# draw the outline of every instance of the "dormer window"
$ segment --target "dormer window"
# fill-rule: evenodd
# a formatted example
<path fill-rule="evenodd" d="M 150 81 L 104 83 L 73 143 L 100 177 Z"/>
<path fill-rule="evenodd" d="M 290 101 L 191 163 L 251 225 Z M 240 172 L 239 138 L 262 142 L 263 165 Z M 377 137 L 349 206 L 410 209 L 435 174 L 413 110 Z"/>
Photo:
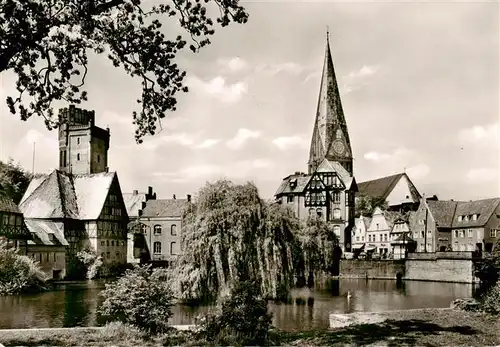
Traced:
<path fill-rule="evenodd" d="M 297 184 L 297 179 L 295 178 L 293 179 L 291 179 L 290 182 L 290 186 L 293 190 L 296 186 Z"/>
<path fill-rule="evenodd" d="M 458 218 L 458 222 L 462 222 L 463 220 L 463 216 L 459 215 Z"/>
<path fill-rule="evenodd" d="M 287 196 L 287 203 L 293 203 L 294 200 L 294 196 L 290 194 L 290 195 Z"/>
<path fill-rule="evenodd" d="M 472 220 L 476 221 L 478 217 L 478 215 L 477 214 L 473 214 L 472 216 Z"/>
<path fill-rule="evenodd" d="M 466 216 L 463 216 L 463 221 L 466 222 L 469 220 L 469 216 L 468 215 L 464 215 Z"/>

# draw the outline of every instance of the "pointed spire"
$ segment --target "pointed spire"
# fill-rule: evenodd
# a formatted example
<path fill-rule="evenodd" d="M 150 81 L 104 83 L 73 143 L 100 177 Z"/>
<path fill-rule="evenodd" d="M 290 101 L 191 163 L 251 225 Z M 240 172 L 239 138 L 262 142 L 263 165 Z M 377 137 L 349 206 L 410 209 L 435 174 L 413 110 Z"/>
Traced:
<path fill-rule="evenodd" d="M 352 174 L 352 151 L 346 122 L 344 116 L 332 58 L 329 43 L 329 29 L 327 29 L 325 55 L 320 88 L 315 124 L 311 143 L 309 163 L 309 170 L 314 171 L 317 166 L 325 159 L 339 162 L 348 172 Z"/>

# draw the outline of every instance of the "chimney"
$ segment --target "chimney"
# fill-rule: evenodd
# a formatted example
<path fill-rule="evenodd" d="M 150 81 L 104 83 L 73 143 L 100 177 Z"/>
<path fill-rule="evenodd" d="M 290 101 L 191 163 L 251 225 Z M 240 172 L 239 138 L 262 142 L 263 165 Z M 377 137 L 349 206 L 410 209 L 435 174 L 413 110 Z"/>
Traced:
<path fill-rule="evenodd" d="M 153 188 L 150 186 L 148 186 L 148 195 L 151 196 L 153 195 Z"/>
<path fill-rule="evenodd" d="M 191 202 L 191 195 L 189 194 L 187 194 L 187 201 L 190 202 Z"/>
<path fill-rule="evenodd" d="M 142 201 L 141 204 L 141 210 L 143 210 L 146 206 L 146 202 L 144 201 Z"/>
<path fill-rule="evenodd" d="M 142 209 L 139 209 L 138 212 L 138 217 L 141 217 L 142 215 L 142 211 L 143 213 Z"/>
<path fill-rule="evenodd" d="M 105 172 L 108 173 L 109 171 L 109 167 L 105 167 Z"/>
<path fill-rule="evenodd" d="M 173 199 L 176 199 L 176 195 L 174 193 L 173 195 Z"/>
<path fill-rule="evenodd" d="M 133 195 L 138 195 L 138 190 L 133 190 Z"/>

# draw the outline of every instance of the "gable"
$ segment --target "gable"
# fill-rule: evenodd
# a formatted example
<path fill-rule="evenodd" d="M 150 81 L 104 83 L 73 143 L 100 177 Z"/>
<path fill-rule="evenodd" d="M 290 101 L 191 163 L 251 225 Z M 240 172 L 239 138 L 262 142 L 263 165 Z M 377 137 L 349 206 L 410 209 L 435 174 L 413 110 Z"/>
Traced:
<path fill-rule="evenodd" d="M 102 210 L 110 188 L 116 175 L 113 171 L 112 173 L 102 173 L 87 175 L 74 175 L 74 185 L 79 207 L 79 218 L 83 220 L 96 220 L 100 215 Z"/>
<path fill-rule="evenodd" d="M 377 207 L 374 212 L 372 216 L 372 219 L 367 231 L 380 231 L 389 230 L 390 228 L 383 212 L 380 208 Z M 378 223 L 378 227 L 377 229 L 377 225 Z"/>
<path fill-rule="evenodd" d="M 324 159 L 315 172 L 335 172 L 340 179 L 343 183 L 346 189 L 350 189 L 352 185 L 354 178 L 350 174 L 340 163 L 326 159 Z"/>
<path fill-rule="evenodd" d="M 369 196 L 374 197 L 378 197 L 386 199 L 389 194 L 400 179 L 403 174 L 395 174 L 397 175 L 388 176 L 373 180 L 358 183 L 358 189 L 360 194 Z"/>
<path fill-rule="evenodd" d="M 306 185 L 305 190 L 325 190 L 326 188 L 321 176 L 317 173 L 314 173 L 310 178 L 307 184 Z"/>
<path fill-rule="evenodd" d="M 393 206 L 400 205 L 406 203 L 414 203 L 413 198 L 409 186 L 408 182 L 405 176 L 401 176 L 394 186 L 392 188 L 388 195 L 387 194 L 386 200 L 389 206 Z"/>
<path fill-rule="evenodd" d="M 104 200 L 100 206 L 100 210 L 98 216 L 92 219 L 106 219 L 123 220 L 128 219 L 128 216 L 121 189 L 117 175 L 115 174 L 111 181 Z"/>

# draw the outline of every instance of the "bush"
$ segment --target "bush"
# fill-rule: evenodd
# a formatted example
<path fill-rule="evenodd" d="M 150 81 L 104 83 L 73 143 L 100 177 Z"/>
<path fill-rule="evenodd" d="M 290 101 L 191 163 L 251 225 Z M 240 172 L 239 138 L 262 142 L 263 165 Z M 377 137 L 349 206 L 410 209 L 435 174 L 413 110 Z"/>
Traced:
<path fill-rule="evenodd" d="M 86 273 L 87 279 L 92 279 L 96 277 L 99 269 L 103 265 L 102 257 L 97 255 L 93 250 L 87 248 L 79 252 L 78 252 L 76 256 L 79 260 L 84 266 Z"/>
<path fill-rule="evenodd" d="M 38 291 L 45 289 L 45 284 L 47 277 L 36 262 L 31 257 L 19 255 L 15 249 L 7 249 L 5 244 L 0 244 L 0 295 L 4 295 L 15 294 L 23 292 Z"/>
<path fill-rule="evenodd" d="M 204 340 L 220 345 L 262 345 L 266 343 L 268 339 L 268 333 L 271 325 L 272 317 L 267 311 L 267 301 L 259 297 L 258 298 L 259 288 L 254 282 L 245 281 L 238 282 L 226 297 L 221 298 L 216 313 L 207 315 L 201 319 L 199 333 Z"/>
<path fill-rule="evenodd" d="M 481 302 L 481 307 L 483 311 L 496 315 L 500 314 L 500 282 L 498 282 L 488 290 L 483 296 Z"/>
<path fill-rule="evenodd" d="M 125 271 L 125 275 L 112 284 L 106 284 L 106 287 L 100 295 L 105 299 L 98 311 L 103 315 L 108 317 L 112 320 L 122 322 L 128 324 L 155 334 L 168 331 L 168 320 L 172 314 L 171 309 L 173 298 L 171 291 L 168 285 L 166 270 L 159 268 L 151 270 L 149 266 L 136 266 L 134 269 Z"/>

